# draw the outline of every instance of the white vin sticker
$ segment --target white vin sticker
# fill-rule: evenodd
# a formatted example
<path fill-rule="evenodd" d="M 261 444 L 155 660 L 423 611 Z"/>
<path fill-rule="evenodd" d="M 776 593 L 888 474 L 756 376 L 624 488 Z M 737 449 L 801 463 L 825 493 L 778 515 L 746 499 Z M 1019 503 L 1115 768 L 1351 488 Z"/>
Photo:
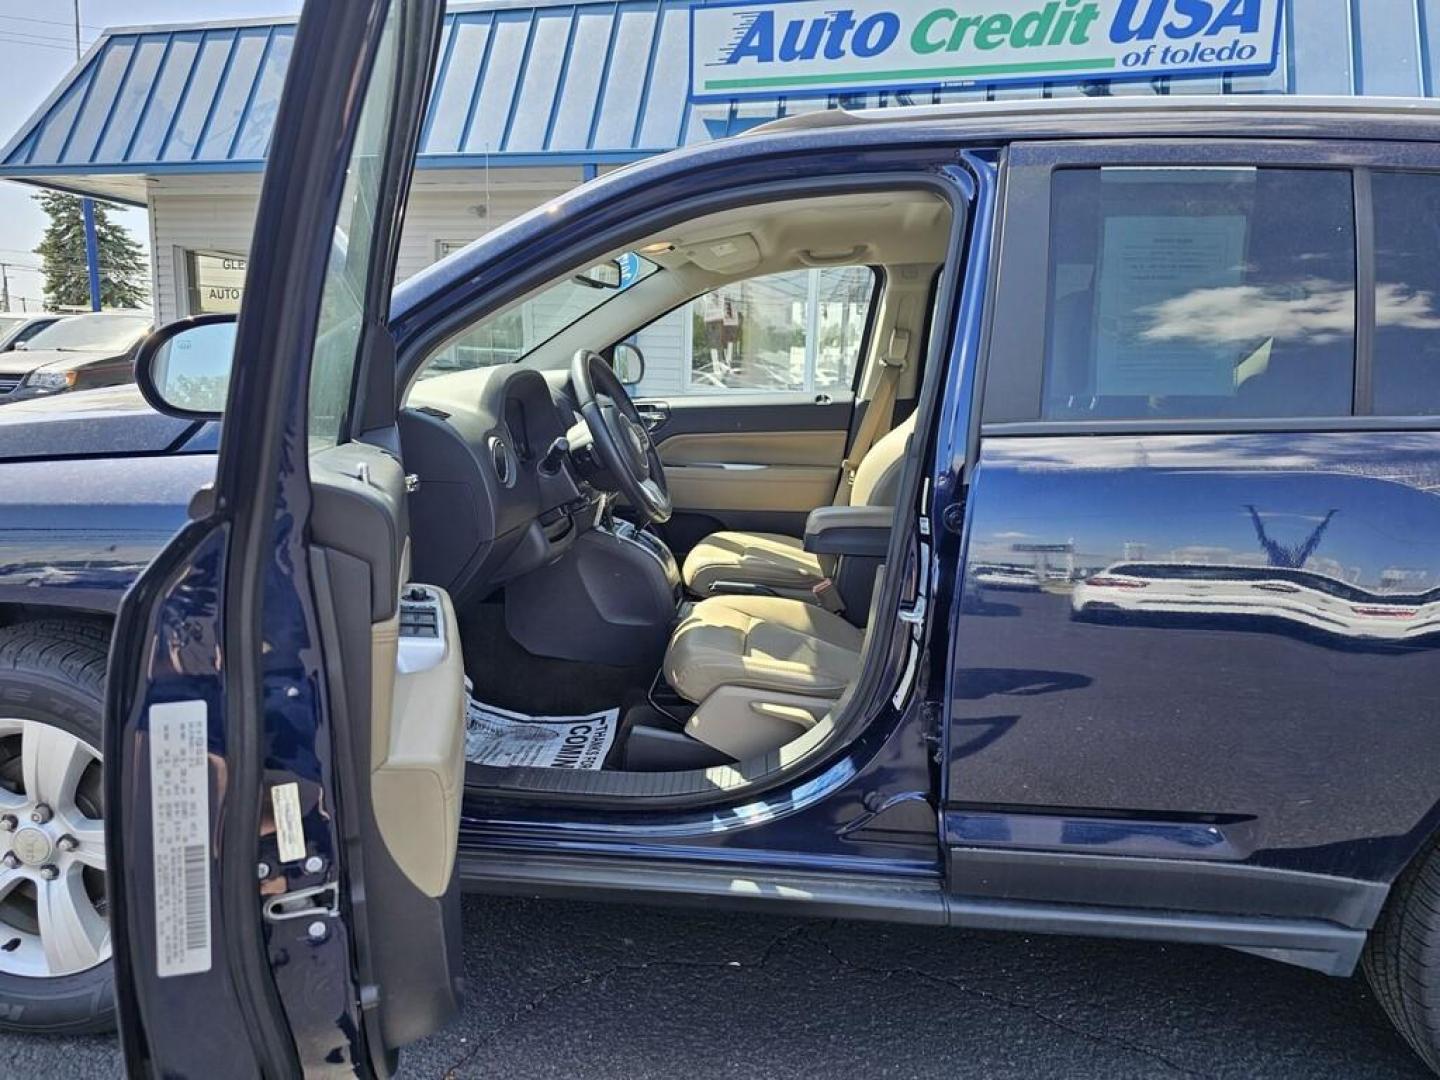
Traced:
<path fill-rule="evenodd" d="M 152 835 L 156 916 L 156 967 L 161 978 L 209 971 L 212 965 L 209 872 L 210 853 L 207 748 L 207 706 L 202 700 L 155 704 L 149 711 Z"/>
<path fill-rule="evenodd" d="M 287 863 L 298 861 L 305 858 L 307 851 L 304 834 L 298 782 L 290 782 L 271 787 L 271 798 L 280 862 Z"/>

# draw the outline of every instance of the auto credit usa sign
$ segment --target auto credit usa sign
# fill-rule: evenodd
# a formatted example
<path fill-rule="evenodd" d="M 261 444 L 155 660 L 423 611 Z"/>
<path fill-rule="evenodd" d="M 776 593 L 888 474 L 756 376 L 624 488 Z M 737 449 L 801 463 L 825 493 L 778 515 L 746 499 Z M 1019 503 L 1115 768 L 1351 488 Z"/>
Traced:
<path fill-rule="evenodd" d="M 904 88 L 1273 70 L 1277 62 L 1282 0 L 947 0 L 772 0 L 762 3 L 721 1 L 691 7 L 691 93 L 696 100 Z"/>

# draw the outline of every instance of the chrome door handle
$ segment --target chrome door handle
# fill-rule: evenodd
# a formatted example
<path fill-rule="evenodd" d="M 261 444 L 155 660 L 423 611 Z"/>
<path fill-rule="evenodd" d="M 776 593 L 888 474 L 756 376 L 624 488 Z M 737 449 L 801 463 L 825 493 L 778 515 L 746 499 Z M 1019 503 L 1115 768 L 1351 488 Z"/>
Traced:
<path fill-rule="evenodd" d="M 667 421 L 669 417 L 669 406 L 646 403 L 636 403 L 636 412 L 648 430 L 653 430 Z"/>

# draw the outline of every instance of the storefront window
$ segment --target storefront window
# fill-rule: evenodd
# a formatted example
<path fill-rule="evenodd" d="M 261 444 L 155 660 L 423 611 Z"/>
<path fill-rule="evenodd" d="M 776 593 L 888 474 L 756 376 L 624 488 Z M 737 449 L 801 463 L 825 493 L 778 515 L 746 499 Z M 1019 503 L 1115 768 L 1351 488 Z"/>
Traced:
<path fill-rule="evenodd" d="M 194 315 L 216 313 L 235 313 L 239 311 L 243 295 L 247 264 L 246 258 L 237 255 L 211 252 L 190 251 L 186 253 L 187 273 L 189 288 L 189 314 Z"/>

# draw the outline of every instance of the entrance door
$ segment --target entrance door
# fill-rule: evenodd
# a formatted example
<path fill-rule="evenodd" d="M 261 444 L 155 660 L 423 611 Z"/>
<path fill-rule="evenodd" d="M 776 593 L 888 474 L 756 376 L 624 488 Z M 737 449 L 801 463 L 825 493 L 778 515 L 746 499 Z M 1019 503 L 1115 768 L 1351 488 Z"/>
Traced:
<path fill-rule="evenodd" d="M 453 874 L 461 779 L 463 679 L 452 610 L 442 591 L 409 586 L 404 471 L 393 454 L 393 407 L 353 410 L 356 388 L 393 382 L 393 349 L 385 323 L 399 227 L 443 13 L 438 0 L 310 0 L 302 17 L 271 147 L 233 354 L 217 480 L 191 507 L 192 520 L 138 581 L 120 611 L 109 676 L 107 804 L 119 1024 L 130 1074 L 211 1077 L 389 1073 L 399 1046 L 441 1025 L 458 1004 L 458 941 Z M 142 386 L 171 404 L 192 399 L 227 376 L 225 329 L 212 322 L 162 329 L 142 347 Z"/>

